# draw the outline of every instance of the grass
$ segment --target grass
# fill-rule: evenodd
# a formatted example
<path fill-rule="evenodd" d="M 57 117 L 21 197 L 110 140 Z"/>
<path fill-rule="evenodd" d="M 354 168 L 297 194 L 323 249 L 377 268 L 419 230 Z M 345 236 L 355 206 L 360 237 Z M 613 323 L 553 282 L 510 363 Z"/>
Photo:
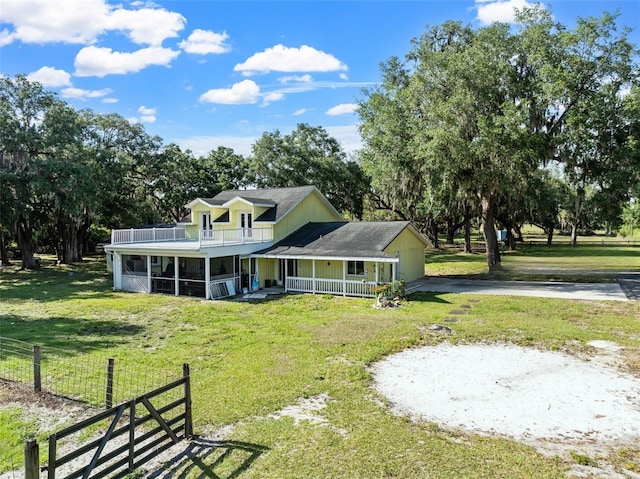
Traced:
<path fill-rule="evenodd" d="M 443 429 L 429 423 L 393 416 L 373 387 L 368 365 L 388 355 L 409 347 L 440 342 L 443 338 L 430 333 L 427 326 L 440 322 L 471 299 L 476 301 L 461 322 L 455 324 L 454 343 L 507 342 L 541 348 L 587 352 L 589 340 L 608 339 L 624 345 L 629 369 L 637 374 L 640 366 L 640 308 L 637 302 L 581 302 L 564 300 L 416 293 L 397 310 L 373 310 L 372 301 L 328 296 L 292 295 L 264 302 L 209 301 L 111 291 L 103 260 L 96 259 L 73 267 L 47 265 L 37 273 L 8 268 L 0 269 L 0 335 L 69 351 L 78 364 L 108 355 L 145 375 L 155 367 L 180 372 L 182 363 L 189 363 L 192 371 L 195 431 L 206 436 L 224 425 L 233 425 L 225 461 L 211 458 L 213 473 L 221 477 L 264 478 L 347 478 L 562 477 L 574 458 L 546 458 L 529 447 L 514 442 Z M 328 422 L 323 424 L 272 417 L 281 408 L 320 394 L 329 395 L 327 407 L 320 413 Z M 438 253 L 427 260 L 428 269 L 438 264 L 442 271 L 481 271 L 485 257 Z M 640 452 L 626 449 L 617 459 L 620 468 L 638 467 Z M 599 255 L 592 251 L 574 264 L 595 264 Z M 19 435 L 14 427 L 0 421 L 0 434 Z M 621 253 L 610 260 L 620 266 L 635 259 Z M 27 423 L 24 427 L 33 434 L 35 425 Z"/>
<path fill-rule="evenodd" d="M 480 279 L 552 281 L 599 282 L 614 281 L 621 273 L 640 272 L 640 246 L 589 244 L 580 244 L 574 247 L 567 244 L 556 245 L 549 247 L 540 245 L 518 244 L 516 251 L 505 251 L 502 256 L 502 261 L 497 271 L 489 273 L 484 252 L 468 254 L 462 253 L 456 248 L 445 248 L 428 251 L 426 258 L 426 271 L 428 275 L 447 276 L 466 276 Z"/>

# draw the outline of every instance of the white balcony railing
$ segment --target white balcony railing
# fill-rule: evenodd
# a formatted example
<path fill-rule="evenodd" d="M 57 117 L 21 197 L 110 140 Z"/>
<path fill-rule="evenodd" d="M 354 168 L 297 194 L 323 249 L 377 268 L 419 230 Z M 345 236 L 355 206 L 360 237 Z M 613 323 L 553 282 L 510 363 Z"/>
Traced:
<path fill-rule="evenodd" d="M 360 297 L 374 297 L 374 293 L 373 289 L 377 283 L 373 282 L 333 279 L 302 277 L 288 277 L 286 281 L 286 287 L 287 291 L 315 293 Z"/>
<path fill-rule="evenodd" d="M 143 243 L 154 242 L 177 241 L 187 240 L 185 228 L 176 227 L 174 228 L 154 228 L 136 229 L 112 230 L 111 240 L 111 244 Z"/>
<path fill-rule="evenodd" d="M 204 230 L 200 231 L 200 237 L 199 239 L 202 244 L 211 244 L 220 245 L 269 242 L 273 240 L 273 230 L 270 228 L 240 228 L 238 229 L 224 229 Z"/>
<path fill-rule="evenodd" d="M 198 241 L 203 245 L 224 245 L 254 243 L 260 243 L 273 241 L 273 232 L 271 228 L 252 228 L 224 229 L 200 231 L 198 238 L 190 238 L 184 227 L 177 227 L 173 228 L 156 228 L 113 230 L 111 237 L 111 244 L 122 244 L 145 243 L 187 241 Z"/>

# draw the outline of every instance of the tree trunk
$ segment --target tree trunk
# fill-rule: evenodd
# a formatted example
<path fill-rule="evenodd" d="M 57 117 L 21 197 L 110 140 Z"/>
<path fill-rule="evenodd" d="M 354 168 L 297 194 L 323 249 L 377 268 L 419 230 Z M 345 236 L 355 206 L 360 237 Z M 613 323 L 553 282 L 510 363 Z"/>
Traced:
<path fill-rule="evenodd" d="M 487 262 L 490 273 L 491 272 L 496 270 L 500 261 L 500 254 L 495 227 L 495 206 L 496 202 L 495 195 L 491 194 L 481 197 L 482 215 L 482 225 L 485 242 Z"/>
<path fill-rule="evenodd" d="M 4 235 L 1 231 L 0 233 L 0 264 L 3 266 L 10 266 L 11 264 L 9 260 Z"/>
<path fill-rule="evenodd" d="M 571 226 L 571 244 L 572 246 L 576 246 L 577 244 L 577 222 L 573 222 Z"/>
<path fill-rule="evenodd" d="M 581 214 L 584 203 L 585 195 L 584 189 L 582 187 L 578 187 L 576 192 L 575 203 L 574 220 L 571 225 L 571 245 L 576 247 L 577 243 L 577 232 Z"/>
<path fill-rule="evenodd" d="M 72 224 L 67 224 L 62 228 L 63 232 L 63 255 L 62 262 L 69 265 L 73 264 L 79 260 L 78 247 L 77 234 L 77 230 L 74 223 L 70 223 Z"/>
<path fill-rule="evenodd" d="M 39 265 L 36 263 L 34 255 L 33 238 L 33 233 L 31 227 L 27 221 L 23 220 L 17 223 L 17 240 L 21 255 L 21 269 L 33 270 L 38 269 Z"/>
<path fill-rule="evenodd" d="M 513 227 L 515 234 L 515 241 L 517 242 L 521 242 L 521 244 L 524 240 L 523 236 L 522 231 L 521 225 L 517 224 Z"/>
<path fill-rule="evenodd" d="M 454 243 L 456 228 L 456 223 L 453 218 L 448 218 L 446 222 L 446 244 L 448 244 L 453 245 Z"/>
<path fill-rule="evenodd" d="M 470 254 L 472 253 L 471 238 L 471 222 L 469 210 L 469 206 L 465 204 L 464 219 L 464 252 Z"/>
<path fill-rule="evenodd" d="M 546 232 L 547 234 L 547 246 L 551 246 L 554 232 L 554 228 L 552 228 Z"/>
<path fill-rule="evenodd" d="M 511 251 L 516 251 L 516 240 L 511 227 L 509 227 L 508 229 L 507 227 L 506 243 L 508 244 L 510 252 Z"/>

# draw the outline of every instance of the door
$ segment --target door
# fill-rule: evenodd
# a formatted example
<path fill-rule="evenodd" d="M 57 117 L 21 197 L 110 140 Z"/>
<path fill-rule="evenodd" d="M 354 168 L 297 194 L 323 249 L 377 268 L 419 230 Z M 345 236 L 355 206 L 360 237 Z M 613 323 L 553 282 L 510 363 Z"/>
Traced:
<path fill-rule="evenodd" d="M 249 212 L 240 212 L 240 226 L 242 230 L 243 238 L 252 238 L 252 214 Z"/>
<path fill-rule="evenodd" d="M 203 212 L 200 217 L 201 235 L 202 239 L 213 239 L 213 225 L 211 219 L 211 213 L 207 212 Z"/>

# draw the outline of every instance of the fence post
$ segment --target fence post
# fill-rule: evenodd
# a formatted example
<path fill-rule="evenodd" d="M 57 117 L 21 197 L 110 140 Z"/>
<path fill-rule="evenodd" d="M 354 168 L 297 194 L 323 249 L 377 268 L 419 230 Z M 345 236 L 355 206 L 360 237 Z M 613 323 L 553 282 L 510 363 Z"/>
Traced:
<path fill-rule="evenodd" d="M 191 396 L 190 379 L 190 371 L 188 363 L 183 363 L 183 377 L 185 380 L 184 384 L 185 406 L 185 437 L 189 438 L 193 437 L 192 410 Z"/>
<path fill-rule="evenodd" d="M 37 393 L 41 391 L 41 349 L 39 345 L 33 345 L 33 367 L 34 385 L 34 389 Z"/>
<path fill-rule="evenodd" d="M 105 404 L 107 409 L 111 408 L 113 404 L 113 385 L 114 365 L 114 361 L 113 357 L 108 359 L 107 368 L 106 395 L 106 400 Z"/>
<path fill-rule="evenodd" d="M 39 479 L 39 446 L 35 438 L 30 438 L 26 441 L 24 450 L 25 466 L 25 479 Z"/>
<path fill-rule="evenodd" d="M 47 479 L 55 479 L 56 468 L 57 452 L 57 437 L 56 433 L 49 436 L 48 458 L 47 475 Z"/>

